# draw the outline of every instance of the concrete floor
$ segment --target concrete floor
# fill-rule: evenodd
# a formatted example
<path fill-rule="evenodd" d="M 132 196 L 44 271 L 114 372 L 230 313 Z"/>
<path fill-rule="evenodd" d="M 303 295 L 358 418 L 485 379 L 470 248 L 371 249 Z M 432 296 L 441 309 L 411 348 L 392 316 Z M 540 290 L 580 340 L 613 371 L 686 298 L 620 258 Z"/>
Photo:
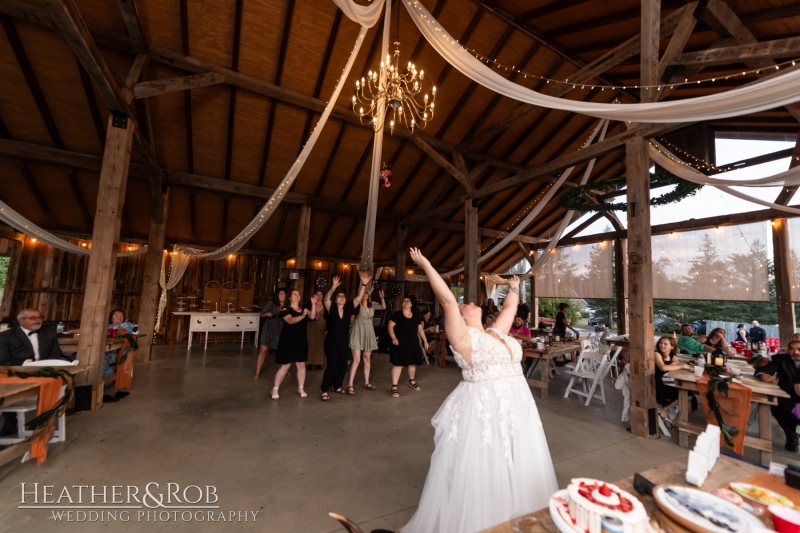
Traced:
<path fill-rule="evenodd" d="M 67 418 L 67 442 L 50 446 L 48 459 L 43 465 L 13 463 L 0 469 L 0 530 L 21 532 L 174 531 L 343 532 L 327 513 L 332 510 L 352 518 L 366 531 L 376 528 L 397 529 L 407 522 L 417 506 L 433 449 L 431 417 L 460 380 L 460 373 L 452 363 L 445 369 L 430 365 L 419 370 L 420 393 L 401 385 L 401 399 L 391 399 L 388 356 L 377 356 L 373 362 L 374 392 L 358 386 L 356 397 L 333 395 L 330 403 L 319 402 L 318 394 L 322 371 L 310 371 L 307 383 L 308 399 L 297 397 L 295 377 L 285 380 L 279 402 L 269 398 L 275 366 L 268 363 L 260 381 L 252 381 L 255 348 L 221 344 L 186 351 L 185 346 L 157 347 L 154 362 L 136 365 L 133 393 L 121 402 L 108 404 L 100 412 L 76 414 Z M 550 399 L 544 401 L 535 393 L 561 487 L 576 475 L 615 480 L 687 455 L 677 444 L 677 439 L 644 440 L 631 436 L 619 419 L 622 397 L 607 380 L 607 406 L 595 402 L 585 408 L 578 397 L 562 398 L 567 382 L 561 375 L 552 383 Z M 257 522 L 213 523 L 190 521 L 147 522 L 147 514 L 139 521 L 138 510 L 130 511 L 130 522 L 56 522 L 48 510 L 19 510 L 21 483 L 54 485 L 57 494 L 63 485 L 138 485 L 142 491 L 148 482 L 158 482 L 163 493 L 168 482 L 186 485 L 215 485 L 221 511 L 258 511 Z M 797 455 L 776 453 L 776 460 L 796 462 Z M 776 436 L 776 448 L 782 449 L 782 439 Z"/>

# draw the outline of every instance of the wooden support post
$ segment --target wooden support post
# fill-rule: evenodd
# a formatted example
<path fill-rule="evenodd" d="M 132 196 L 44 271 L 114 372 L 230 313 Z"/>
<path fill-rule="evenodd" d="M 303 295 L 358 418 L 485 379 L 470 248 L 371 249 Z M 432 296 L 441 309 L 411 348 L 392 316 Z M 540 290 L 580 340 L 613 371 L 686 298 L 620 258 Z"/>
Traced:
<path fill-rule="evenodd" d="M 641 65 L 640 86 L 658 85 L 660 28 L 661 0 L 641 0 Z M 654 102 L 659 98 L 657 89 L 642 87 L 641 92 L 641 102 Z"/>
<path fill-rule="evenodd" d="M 297 235 L 297 243 L 295 268 L 302 270 L 307 269 L 308 243 L 310 230 L 311 212 L 311 206 L 305 205 L 301 207 L 300 218 Z M 294 281 L 293 285 L 294 289 L 302 290 L 304 286 L 305 274 L 302 273 L 299 279 Z M 304 297 L 312 295 L 301 295 Z"/>
<path fill-rule="evenodd" d="M 778 323 L 780 338 L 780 346 L 786 347 L 795 331 L 796 323 L 795 306 L 791 298 L 792 276 L 792 268 L 791 253 L 789 245 L 789 239 L 788 220 L 784 218 L 774 219 L 772 226 L 773 250 L 776 296 L 777 304 Z"/>
<path fill-rule="evenodd" d="M 617 327 L 617 333 L 621 335 L 628 332 L 627 271 L 625 265 L 625 258 L 627 254 L 627 242 L 623 239 L 616 239 L 614 243 L 614 253 L 616 281 L 616 308 L 618 320 Z M 610 317 L 608 322 L 613 322 Z"/>
<path fill-rule="evenodd" d="M 152 345 L 154 340 L 153 335 L 158 308 L 159 294 L 159 281 L 162 262 L 168 212 L 169 192 L 164 195 L 163 202 L 164 210 L 161 223 L 151 219 L 148 243 L 148 250 L 145 260 L 143 279 L 143 284 L 138 322 L 140 332 L 148 335 L 139 339 L 139 349 L 136 353 L 136 361 L 149 361 Z"/>
<path fill-rule="evenodd" d="M 478 296 L 479 273 L 478 256 L 480 244 L 478 233 L 478 212 L 477 201 L 472 199 L 468 199 L 465 203 L 465 247 L 464 270 L 464 303 L 479 303 Z"/>
<path fill-rule="evenodd" d="M 398 310 L 402 308 L 402 301 L 407 291 L 404 284 L 406 277 L 406 250 L 408 235 L 408 226 L 401 223 L 398 227 L 396 237 L 396 251 L 395 274 L 395 280 L 401 289 L 400 293 L 395 299 L 395 305 L 394 309 Z"/>
<path fill-rule="evenodd" d="M 114 281 L 117 250 L 130 158 L 135 125 L 120 113 L 112 112 L 108 119 L 106 144 L 102 163 L 92 238 L 92 248 L 87 270 L 85 292 L 81 316 L 81 333 L 78 345 L 78 357 L 81 363 L 90 365 L 89 371 L 79 375 L 78 385 L 91 385 L 93 389 L 92 410 L 99 409 L 102 405 L 103 386 L 102 373 L 107 334 L 108 318 Z"/>
<path fill-rule="evenodd" d="M 626 142 L 626 152 L 628 215 L 628 272 L 629 322 L 631 378 L 631 429 L 633 434 L 641 437 L 652 438 L 657 436 L 656 426 L 654 354 L 654 335 L 652 289 L 652 265 L 651 242 L 649 161 L 647 140 L 640 136 L 635 136 Z"/>
<path fill-rule="evenodd" d="M 7 255 L 10 257 L 9 266 L 3 291 L 2 301 L 0 301 L 0 318 L 11 317 L 13 309 L 13 304 L 14 294 L 20 269 L 20 265 L 23 246 L 23 242 L 15 239 L 9 239 L 8 244 Z"/>

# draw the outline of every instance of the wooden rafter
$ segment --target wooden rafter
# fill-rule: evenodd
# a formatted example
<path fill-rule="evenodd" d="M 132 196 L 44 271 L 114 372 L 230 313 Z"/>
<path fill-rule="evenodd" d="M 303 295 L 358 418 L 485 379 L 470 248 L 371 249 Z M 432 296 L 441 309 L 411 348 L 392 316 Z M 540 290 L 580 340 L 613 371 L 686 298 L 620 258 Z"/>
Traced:
<path fill-rule="evenodd" d="M 139 54 L 146 54 L 148 47 L 142 33 L 141 25 L 134 0 L 117 0 L 124 23 L 134 49 Z"/>
<path fill-rule="evenodd" d="M 624 21 L 638 19 L 641 13 L 641 8 L 637 5 L 636 7 L 625 10 L 618 10 L 607 15 L 576 23 L 569 24 L 546 32 L 545 35 L 547 39 L 555 39 L 592 29 L 614 24 Z M 661 4 L 662 10 L 667 10 L 678 9 L 684 6 L 683 0 L 662 0 Z"/>
<path fill-rule="evenodd" d="M 672 60 L 672 64 L 687 66 L 707 66 L 720 65 L 757 60 L 796 57 L 800 56 L 800 37 L 789 38 L 714 49 L 682 54 Z"/>
<path fill-rule="evenodd" d="M 569 8 L 578 5 L 588 2 L 589 0 L 556 0 L 549 3 L 525 12 L 515 17 L 516 22 L 527 22 L 530 20 L 549 15 Z"/>

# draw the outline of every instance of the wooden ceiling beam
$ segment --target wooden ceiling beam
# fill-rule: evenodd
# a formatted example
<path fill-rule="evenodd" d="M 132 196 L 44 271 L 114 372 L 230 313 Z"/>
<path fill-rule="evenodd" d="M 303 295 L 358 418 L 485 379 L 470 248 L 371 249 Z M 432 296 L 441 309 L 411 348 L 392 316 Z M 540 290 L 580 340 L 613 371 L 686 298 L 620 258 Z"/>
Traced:
<path fill-rule="evenodd" d="M 591 0 L 556 0 L 542 6 L 529 10 L 515 17 L 515 21 L 522 23 L 537 18 L 546 16 L 569 8 L 578 5 L 589 2 Z"/>
<path fill-rule="evenodd" d="M 641 6 L 637 6 L 626 10 L 616 11 L 607 15 L 576 23 L 571 24 L 545 32 L 544 34 L 547 39 L 554 39 L 597 28 L 639 18 L 641 13 Z M 661 5 L 661 10 L 677 10 L 684 7 L 684 0 L 662 0 Z"/>
<path fill-rule="evenodd" d="M 134 126 L 134 143 L 150 173 L 151 214 L 155 222 L 160 222 L 163 217 L 163 206 L 162 189 L 163 173 L 155 155 L 136 121 L 135 115 L 123 96 L 111 71 L 103 58 L 73 0 L 45 0 L 54 24 L 62 35 L 89 75 L 103 100 L 111 111 L 123 113 Z"/>
<path fill-rule="evenodd" d="M 146 98 L 175 92 L 188 90 L 194 88 L 218 84 L 225 83 L 225 76 L 215 72 L 209 72 L 207 73 L 169 78 L 149 81 L 137 83 L 134 87 L 134 94 L 136 99 Z"/>
<path fill-rule="evenodd" d="M 671 61 L 672 65 L 693 66 L 705 66 L 723 65 L 754 60 L 796 57 L 800 56 L 800 37 L 760 42 L 681 54 Z"/>
<path fill-rule="evenodd" d="M 134 0 L 117 0 L 118 5 L 126 28 L 130 39 L 134 49 L 138 54 L 146 54 L 148 49 L 147 44 L 143 36 L 139 16 Z"/>
<path fill-rule="evenodd" d="M 475 188 L 469 177 L 469 172 L 458 168 L 424 141 L 419 138 L 415 138 L 414 143 L 426 154 L 444 169 L 448 173 L 456 179 L 464 188 L 469 195 L 475 192 Z M 410 179 L 414 176 L 411 176 L 407 179 Z M 460 160 L 463 162 L 463 158 Z"/>

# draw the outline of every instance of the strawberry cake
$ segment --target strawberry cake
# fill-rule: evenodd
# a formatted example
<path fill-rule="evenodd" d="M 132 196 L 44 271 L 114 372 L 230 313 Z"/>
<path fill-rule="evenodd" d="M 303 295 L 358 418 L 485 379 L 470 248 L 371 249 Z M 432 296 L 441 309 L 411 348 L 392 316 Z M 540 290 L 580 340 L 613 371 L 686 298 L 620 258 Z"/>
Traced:
<path fill-rule="evenodd" d="M 612 484 L 593 479 L 583 478 L 574 478 L 567 489 L 569 513 L 574 524 L 588 533 L 601 533 L 601 521 L 603 516 L 613 516 L 618 518 L 623 522 L 623 533 L 644 533 L 649 520 L 646 512 L 640 501 L 634 496 Z"/>

